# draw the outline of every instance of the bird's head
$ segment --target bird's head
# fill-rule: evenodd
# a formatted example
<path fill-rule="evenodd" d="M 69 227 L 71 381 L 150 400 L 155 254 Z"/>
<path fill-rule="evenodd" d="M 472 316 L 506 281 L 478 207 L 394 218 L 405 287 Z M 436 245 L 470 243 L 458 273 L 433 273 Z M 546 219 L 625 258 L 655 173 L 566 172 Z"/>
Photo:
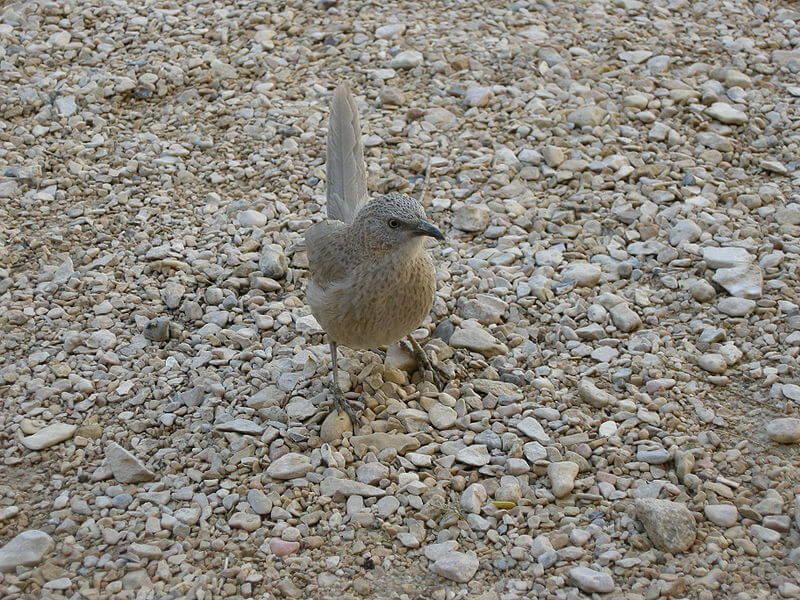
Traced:
<path fill-rule="evenodd" d="M 444 236 L 439 229 L 426 220 L 424 209 L 413 197 L 399 193 L 393 192 L 388 194 L 371 199 L 357 214 L 353 224 L 364 238 L 364 242 L 375 250 L 389 250 L 405 247 L 421 246 L 425 237 L 432 237 L 443 241 Z"/>

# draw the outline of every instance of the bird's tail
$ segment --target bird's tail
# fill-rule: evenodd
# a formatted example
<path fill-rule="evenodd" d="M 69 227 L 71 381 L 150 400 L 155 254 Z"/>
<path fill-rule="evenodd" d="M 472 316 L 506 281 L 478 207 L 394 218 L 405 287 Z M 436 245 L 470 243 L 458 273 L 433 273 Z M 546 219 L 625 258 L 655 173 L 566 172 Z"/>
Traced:
<path fill-rule="evenodd" d="M 335 91 L 330 114 L 327 141 L 326 172 L 327 217 L 351 224 L 358 211 L 367 199 L 366 167 L 364 162 L 359 121 L 356 106 L 347 83 L 341 83 Z"/>

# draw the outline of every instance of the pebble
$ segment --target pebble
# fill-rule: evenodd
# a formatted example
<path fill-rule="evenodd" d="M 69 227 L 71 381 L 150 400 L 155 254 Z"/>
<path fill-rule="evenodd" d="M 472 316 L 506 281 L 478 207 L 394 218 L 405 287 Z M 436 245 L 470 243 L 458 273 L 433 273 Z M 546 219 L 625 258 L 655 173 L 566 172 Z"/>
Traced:
<path fill-rule="evenodd" d="M 23 445 L 27 448 L 33 450 L 42 450 L 53 446 L 69 439 L 74 435 L 77 429 L 76 425 L 61 423 L 52 423 L 31 435 L 25 436 L 22 440 Z"/>
<path fill-rule="evenodd" d="M 570 494 L 574 490 L 575 480 L 579 471 L 578 465 L 571 461 L 560 461 L 549 464 L 547 469 L 547 473 L 551 483 L 551 489 L 556 498 L 562 498 Z"/>
<path fill-rule="evenodd" d="M 156 478 L 155 474 L 144 466 L 141 461 L 128 451 L 115 442 L 110 442 L 107 446 L 105 451 L 106 463 L 114 477 L 119 483 L 138 483 L 150 481 Z"/>
<path fill-rule="evenodd" d="M 421 65 L 423 61 L 423 55 L 419 52 L 415 50 L 409 50 L 398 53 L 390 62 L 390 67 L 394 69 L 411 69 Z"/>
<path fill-rule="evenodd" d="M 800 443 L 800 418 L 787 417 L 775 419 L 769 422 L 766 427 L 767 434 L 772 441 L 782 444 L 789 444 Z"/>
<path fill-rule="evenodd" d="M 729 104 L 724 102 L 714 102 L 710 107 L 706 109 L 706 113 L 713 118 L 723 123 L 730 124 L 743 124 L 747 122 L 747 115 L 743 112 L 733 107 Z"/>
<path fill-rule="evenodd" d="M 526 436 L 543 444 L 549 444 L 551 440 L 550 436 L 545 432 L 541 424 L 534 417 L 526 417 L 517 424 L 517 428 Z"/>
<path fill-rule="evenodd" d="M 596 593 L 610 593 L 614 591 L 615 587 L 613 579 L 609 574 L 586 567 L 582 566 L 577 566 L 570 569 L 568 574 L 571 582 L 584 592 L 589 594 Z"/>
<path fill-rule="evenodd" d="M 713 523 L 722 527 L 731 527 L 737 523 L 739 516 L 738 511 L 735 505 L 727 504 L 711 504 L 704 507 L 704 513 L 707 519 Z"/>
<path fill-rule="evenodd" d="M 19 566 L 32 567 L 38 565 L 43 559 L 54 547 L 54 542 L 50 535 L 42 531 L 36 530 L 27 530 L 15 536 L 0 548 L 0 572 L 12 572 Z"/>
<path fill-rule="evenodd" d="M 312 469 L 311 461 L 307 455 L 290 452 L 273 461 L 266 470 L 267 475 L 275 479 L 285 480 L 303 477 Z"/>
<path fill-rule="evenodd" d="M 695 541 L 697 526 L 694 517 L 685 504 L 671 501 L 652 498 L 639 498 L 635 502 L 637 517 L 642 523 L 648 536 L 655 547 L 662 551 L 674 554 L 684 552 L 690 548 Z"/>
<path fill-rule="evenodd" d="M 453 333 L 450 339 L 450 345 L 454 348 L 462 348 L 477 352 L 487 357 L 508 354 L 508 349 L 504 344 L 500 342 L 490 333 L 483 329 L 475 327 L 457 328 Z"/>
<path fill-rule="evenodd" d="M 466 583 L 472 580 L 476 573 L 479 567 L 479 563 L 478 559 L 474 554 L 455 551 L 450 551 L 445 553 L 435 560 L 430 567 L 433 572 L 444 578 L 460 583 Z"/>

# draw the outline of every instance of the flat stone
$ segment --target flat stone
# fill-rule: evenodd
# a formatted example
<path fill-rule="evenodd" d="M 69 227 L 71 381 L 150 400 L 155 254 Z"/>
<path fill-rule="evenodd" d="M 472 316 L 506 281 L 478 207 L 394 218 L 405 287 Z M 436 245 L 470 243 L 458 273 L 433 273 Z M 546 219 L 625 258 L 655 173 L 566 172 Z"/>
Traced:
<path fill-rule="evenodd" d="M 746 249 L 738 247 L 705 247 L 703 250 L 703 259 L 711 269 L 728 268 L 749 264 L 753 261 L 753 257 Z"/>
<path fill-rule="evenodd" d="M 742 124 L 746 123 L 748 119 L 745 113 L 724 102 L 714 102 L 705 112 L 711 117 L 723 123 L 730 124 Z"/>
<path fill-rule="evenodd" d="M 355 495 L 365 497 L 378 497 L 386 495 L 386 491 L 377 487 L 356 481 L 331 477 L 327 477 L 320 483 L 320 493 L 325 496 L 333 497 L 339 494 L 346 496 L 350 496 Z"/>
<path fill-rule="evenodd" d="M 492 87 L 476 86 L 468 88 L 465 94 L 465 101 L 468 106 L 473 107 L 479 107 L 486 106 L 491 100 L 493 96 Z"/>
<path fill-rule="evenodd" d="M 580 127 L 592 127 L 600 124 L 606 116 L 606 111 L 597 106 L 585 106 L 569 113 L 567 117 L 568 121 Z"/>
<path fill-rule="evenodd" d="M 539 460 L 543 460 L 547 458 L 547 449 L 539 443 L 534 441 L 524 444 L 523 451 L 525 457 L 531 464 Z"/>
<path fill-rule="evenodd" d="M 110 442 L 106 448 L 105 456 L 107 464 L 116 480 L 121 483 L 137 483 L 149 481 L 156 479 L 155 474 L 144 466 L 141 461 L 127 450 L 115 442 Z"/>
<path fill-rule="evenodd" d="M 309 457 L 303 454 L 290 452 L 273 461 L 266 470 L 267 475 L 275 479 L 285 480 L 303 477 L 312 469 L 312 466 Z"/>
<path fill-rule="evenodd" d="M 698 366 L 709 373 L 716 374 L 723 374 L 727 370 L 728 366 L 723 356 L 717 353 L 709 353 L 700 356 L 697 361 Z"/>
<path fill-rule="evenodd" d="M 25 447 L 32 450 L 40 450 L 45 449 L 71 438 L 77 429 L 76 425 L 61 423 L 53 423 L 32 434 L 22 438 L 22 442 Z"/>
<path fill-rule="evenodd" d="M 398 53 L 390 62 L 390 67 L 394 69 L 410 69 L 421 65 L 424 59 L 423 54 L 415 50 L 408 50 Z"/>
<path fill-rule="evenodd" d="M 169 319 L 162 317 L 158 317 L 147 322 L 142 332 L 145 338 L 151 341 L 160 342 L 167 341 L 170 336 L 170 324 Z"/>
<path fill-rule="evenodd" d="M 640 498 L 635 501 L 637 515 L 654 546 L 660 550 L 674 554 L 686 551 L 691 547 L 695 539 L 697 527 L 694 517 L 685 504 L 653 498 Z"/>
<path fill-rule="evenodd" d="M 583 400 L 595 408 L 603 408 L 609 405 L 616 403 L 616 398 L 611 394 L 599 388 L 589 379 L 584 378 L 578 383 L 578 392 Z"/>
<path fill-rule="evenodd" d="M 378 453 L 388 448 L 393 448 L 400 454 L 415 450 L 420 447 L 420 443 L 414 436 L 404 434 L 374 433 L 366 435 L 350 437 L 350 443 L 357 454 L 362 455 L 366 452 L 368 448 L 374 448 Z"/>
<path fill-rule="evenodd" d="M 634 331 L 640 328 L 643 323 L 637 313 L 632 310 L 626 303 L 621 303 L 614 306 L 608 311 L 615 326 L 621 331 L 626 333 Z"/>
<path fill-rule="evenodd" d="M 264 432 L 264 427 L 252 421 L 246 419 L 238 418 L 215 425 L 215 430 L 226 432 L 232 432 L 250 435 L 259 435 Z"/>
<path fill-rule="evenodd" d="M 517 424 L 517 428 L 526 436 L 543 444 L 549 444 L 551 440 L 550 436 L 545 432 L 541 424 L 533 417 L 530 416 L 523 419 Z"/>
<path fill-rule="evenodd" d="M 722 298 L 717 304 L 717 307 L 720 312 L 729 316 L 736 317 L 741 317 L 749 315 L 755 308 L 756 304 L 755 300 L 735 297 Z"/>
<path fill-rule="evenodd" d="M 598 283 L 602 274 L 601 268 L 597 265 L 586 263 L 573 263 L 566 266 L 561 273 L 561 280 L 565 282 L 575 280 L 577 286 L 582 287 L 592 287 Z"/>
<path fill-rule="evenodd" d="M 406 31 L 406 25 L 402 23 L 393 23 L 377 27 L 375 31 L 375 37 L 378 39 L 394 39 L 399 37 Z"/>
<path fill-rule="evenodd" d="M 451 224 L 455 228 L 470 233 L 481 232 L 485 231 L 489 224 L 491 219 L 490 213 L 487 207 L 475 204 L 466 204 L 455 210 Z"/>
<path fill-rule="evenodd" d="M 717 525 L 724 527 L 731 527 L 737 523 L 739 516 L 736 506 L 731 504 L 713 504 L 704 506 L 704 514 L 708 520 Z"/>
<path fill-rule="evenodd" d="M 431 566 L 432 571 L 444 578 L 461 583 L 467 583 L 473 578 L 479 567 L 479 560 L 474 554 L 455 551 L 450 551 L 439 557 Z"/>
<path fill-rule="evenodd" d="M 237 512 L 232 515 L 227 523 L 234 529 L 242 529 L 249 532 L 255 531 L 257 529 L 261 526 L 261 518 L 256 514 L 244 512 Z"/>
<path fill-rule="evenodd" d="M 578 566 L 570 569 L 568 573 L 571 582 L 584 592 L 589 594 L 596 593 L 609 593 L 614 591 L 614 582 L 612 578 L 609 574 L 582 566 Z"/>
<path fill-rule="evenodd" d="M 800 442 L 800 418 L 787 417 L 775 419 L 769 422 L 766 427 L 767 434 L 771 441 L 783 444 L 792 444 Z"/>
<path fill-rule="evenodd" d="M 717 270 L 712 279 L 716 283 L 723 287 L 730 294 L 735 297 L 746 298 L 755 300 L 761 298 L 762 292 L 763 276 L 760 268 L 754 265 L 743 265 L 729 268 L 721 268 Z"/>
<path fill-rule="evenodd" d="M 428 413 L 430 423 L 437 429 L 442 430 L 451 428 L 455 424 L 457 417 L 457 413 L 453 408 L 440 404 L 435 404 L 429 408 Z"/>
<path fill-rule="evenodd" d="M 462 348 L 482 354 L 487 357 L 508 354 L 508 349 L 505 344 L 501 343 L 490 333 L 482 328 L 472 327 L 466 328 L 457 328 L 451 336 L 449 344 L 454 348 Z"/>
<path fill-rule="evenodd" d="M 456 453 L 456 460 L 463 463 L 473 466 L 483 466 L 489 463 L 490 457 L 487 446 L 480 444 L 474 444 L 476 445 L 467 446 Z"/>

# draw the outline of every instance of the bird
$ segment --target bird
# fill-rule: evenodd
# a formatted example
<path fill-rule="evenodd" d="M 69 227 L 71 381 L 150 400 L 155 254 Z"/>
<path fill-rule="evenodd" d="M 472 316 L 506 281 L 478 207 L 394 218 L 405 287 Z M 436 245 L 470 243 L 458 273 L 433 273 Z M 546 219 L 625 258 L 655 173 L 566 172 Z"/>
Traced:
<path fill-rule="evenodd" d="M 433 263 L 424 246 L 425 238 L 446 239 L 441 231 L 427 219 L 423 207 L 414 197 L 396 192 L 369 197 L 358 112 L 348 84 L 344 81 L 335 90 L 331 104 L 326 151 L 326 219 L 310 227 L 305 235 L 309 274 L 306 290 L 306 299 L 312 313 L 328 337 L 332 367 L 330 388 L 335 406 L 357 423 L 358 406 L 352 406 L 344 397 L 339 383 L 338 346 L 343 345 L 355 349 L 371 349 L 392 344 L 406 337 L 420 366 L 441 383 L 426 353 L 410 333 L 419 327 L 432 307 L 436 288 L 436 275 Z"/>

